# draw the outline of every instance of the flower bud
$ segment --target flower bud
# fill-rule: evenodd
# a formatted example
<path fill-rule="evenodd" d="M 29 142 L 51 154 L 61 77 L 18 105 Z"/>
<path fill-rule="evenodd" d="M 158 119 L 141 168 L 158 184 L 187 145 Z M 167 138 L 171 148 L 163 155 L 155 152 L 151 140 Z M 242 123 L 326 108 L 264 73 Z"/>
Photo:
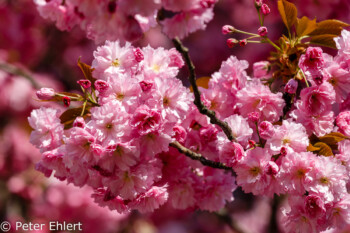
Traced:
<path fill-rule="evenodd" d="M 266 4 L 262 4 L 261 9 L 261 10 L 264 15 L 268 15 L 270 12 L 271 11 L 268 5 Z"/>
<path fill-rule="evenodd" d="M 41 100 L 48 100 L 52 99 L 55 95 L 55 93 L 54 89 L 50 88 L 42 88 L 36 92 L 37 97 Z"/>
<path fill-rule="evenodd" d="M 153 82 L 146 81 L 143 81 L 139 82 L 139 84 L 142 90 L 145 92 L 149 91 L 152 87 L 153 86 Z"/>
<path fill-rule="evenodd" d="M 255 0 L 255 5 L 258 9 L 259 8 L 262 6 L 263 2 L 262 0 Z"/>
<path fill-rule="evenodd" d="M 102 80 L 96 80 L 94 84 L 94 85 L 97 91 L 98 89 L 99 93 L 103 94 L 109 87 L 109 85 L 106 81 Z"/>
<path fill-rule="evenodd" d="M 260 113 L 258 112 L 252 112 L 248 114 L 248 120 L 249 120 L 255 123 L 256 122 L 258 122 L 260 117 Z"/>
<path fill-rule="evenodd" d="M 207 143 L 215 141 L 217 138 L 218 131 L 216 127 L 211 125 L 210 125 L 206 127 L 201 127 L 199 135 L 200 135 L 200 139 Z"/>
<path fill-rule="evenodd" d="M 295 94 L 298 87 L 298 81 L 297 81 L 294 79 L 290 79 L 287 83 L 284 89 L 285 92 L 291 94 Z"/>
<path fill-rule="evenodd" d="M 279 167 L 278 166 L 275 162 L 271 161 L 270 161 L 266 164 L 265 169 L 265 171 L 267 175 L 273 175 L 273 176 L 277 175 L 278 171 L 279 171 Z"/>
<path fill-rule="evenodd" d="M 136 48 L 134 51 L 135 60 L 138 62 L 142 62 L 140 61 L 144 60 L 144 56 L 142 50 L 140 48 Z"/>
<path fill-rule="evenodd" d="M 84 128 L 85 126 L 85 121 L 83 117 L 78 117 L 74 120 L 73 125 L 73 127 L 77 127 Z"/>
<path fill-rule="evenodd" d="M 230 25 L 226 25 L 222 27 L 222 34 L 224 34 L 224 35 L 233 33 L 235 29 L 234 28 L 234 27 Z"/>
<path fill-rule="evenodd" d="M 249 144 L 249 148 L 254 148 L 256 144 L 257 143 L 253 140 L 249 140 L 248 143 Z"/>
<path fill-rule="evenodd" d="M 239 43 L 239 41 L 233 38 L 229 38 L 227 41 L 227 45 L 229 48 L 233 48 L 235 45 Z"/>
<path fill-rule="evenodd" d="M 239 41 L 239 45 L 242 47 L 245 47 L 247 45 L 247 41 L 248 40 L 244 39 Z"/>
<path fill-rule="evenodd" d="M 262 61 L 258 62 L 255 62 L 253 65 L 253 73 L 255 78 L 259 78 L 259 79 L 263 78 L 267 78 L 270 68 L 270 63 L 267 61 Z"/>
<path fill-rule="evenodd" d="M 185 129 L 181 126 L 179 125 L 175 125 L 173 129 L 174 134 L 175 133 L 173 137 L 175 140 L 181 143 L 184 143 L 185 139 L 186 139 L 187 133 Z"/>
<path fill-rule="evenodd" d="M 62 99 L 63 103 L 65 107 L 69 107 L 70 105 L 71 100 L 70 97 L 66 96 L 65 95 Z"/>
<path fill-rule="evenodd" d="M 259 36 L 263 37 L 267 35 L 268 31 L 266 27 L 265 26 L 261 26 L 258 30 L 258 32 Z"/>
<path fill-rule="evenodd" d="M 274 132 L 274 128 L 272 124 L 273 123 L 271 123 L 267 121 L 264 121 L 260 123 L 258 127 L 259 131 L 260 137 L 266 140 L 271 137 L 273 136 Z"/>
<path fill-rule="evenodd" d="M 281 156 L 286 156 L 287 154 L 287 148 L 285 147 L 281 147 L 280 152 Z"/>
<path fill-rule="evenodd" d="M 87 89 L 91 86 L 91 82 L 89 80 L 85 79 L 80 79 L 82 80 L 78 80 L 77 83 L 85 89 Z"/>
<path fill-rule="evenodd" d="M 101 155 L 104 151 L 103 147 L 101 145 L 97 144 L 92 144 L 90 147 L 91 151 L 95 154 L 97 155 Z"/>

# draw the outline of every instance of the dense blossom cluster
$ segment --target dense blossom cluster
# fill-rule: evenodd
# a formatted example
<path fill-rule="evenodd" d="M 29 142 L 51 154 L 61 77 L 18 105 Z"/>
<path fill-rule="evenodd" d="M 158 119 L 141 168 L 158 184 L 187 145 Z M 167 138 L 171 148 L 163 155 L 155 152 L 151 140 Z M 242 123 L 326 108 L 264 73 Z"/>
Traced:
<path fill-rule="evenodd" d="M 117 42 L 107 42 L 93 53 L 95 58 L 92 64 L 99 105 L 90 109 L 91 117 L 77 117 L 71 129 L 65 130 L 59 119 L 59 112 L 51 108 L 41 108 L 33 111 L 29 119 L 32 129 L 31 142 L 41 150 L 43 158 L 36 168 L 49 176 L 53 171 L 56 178 L 68 181 L 78 186 L 88 185 L 95 189 L 93 196 L 96 202 L 122 213 L 134 209 L 144 212 L 152 211 L 168 201 L 175 208 L 183 209 L 193 207 L 213 211 L 218 210 L 233 199 L 232 193 L 238 184 L 245 192 L 260 195 L 289 194 L 290 210 L 286 209 L 284 213 L 286 231 L 314 232 L 328 229 L 332 227 L 340 228 L 349 223 L 350 204 L 346 186 L 349 179 L 349 158 L 350 144 L 348 139 L 338 142 L 335 156 L 326 157 L 309 151 L 312 135 L 321 137 L 333 132 L 340 132 L 349 138 L 350 108 L 348 104 L 350 79 L 348 50 L 349 32 L 343 31 L 342 36 L 337 39 L 338 55 L 333 57 L 322 52 L 321 48 L 308 47 L 299 64 L 311 85 L 300 90 L 300 96 L 289 111 L 284 112 L 285 103 L 282 92 L 293 87 L 295 92 L 296 88 L 306 84 L 295 79 L 296 84 L 288 84 L 275 94 L 263 82 L 263 77 L 269 77 L 265 62 L 253 66 L 258 77 L 249 77 L 246 72 L 249 64 L 232 56 L 223 62 L 220 70 L 212 75 L 207 89 L 202 88 L 202 102 L 231 126 L 236 142 L 229 141 L 220 128 L 210 123 L 207 117 L 201 114 L 192 102 L 193 97 L 176 77 L 178 71 L 184 64 L 180 54 L 174 49 L 135 48 L 129 44 L 122 46 Z M 228 172 L 204 166 L 185 157 L 168 144 L 176 140 L 187 148 L 199 153 L 211 160 L 221 162 L 232 168 L 237 175 L 236 179 Z M 92 88 L 88 82 L 80 81 L 81 85 L 87 89 Z M 51 96 L 55 94 L 43 89 L 37 95 L 46 94 Z"/>
<path fill-rule="evenodd" d="M 89 185 L 95 189 L 94 199 L 102 205 L 123 212 L 134 208 L 146 213 L 157 208 L 169 199 L 174 207 L 182 209 L 195 206 L 212 211 L 217 210 L 224 206 L 226 201 L 233 201 L 232 193 L 236 186 L 232 175 L 216 169 L 203 167 L 180 154 L 174 149 L 169 149 L 169 143 L 176 140 L 198 151 L 209 151 L 214 157 L 216 150 L 215 145 L 210 143 L 216 141 L 217 128 L 209 124 L 206 118 L 201 115 L 192 103 L 192 96 L 187 88 L 175 77 L 183 63 L 181 56 L 176 50 L 154 49 L 150 47 L 139 49 L 127 44 L 123 47 L 117 42 L 107 42 L 94 52 L 93 74 L 97 79 L 94 84 L 98 92 L 98 102 L 100 106 L 91 108 L 91 117 L 87 119 L 77 117 L 72 128 L 66 131 L 60 121 L 58 111 L 52 108 L 41 108 L 33 111 L 29 120 L 31 126 L 34 130 L 30 141 L 40 149 L 44 156 L 37 168 L 49 176 L 53 169 L 57 178 L 71 182 L 78 186 Z M 43 88 L 37 95 L 42 98 L 45 93 L 51 95 Z"/>
<path fill-rule="evenodd" d="M 138 39 L 142 36 L 143 32 L 148 31 L 150 27 L 154 27 L 157 23 L 157 16 L 162 14 L 160 23 L 163 27 L 163 32 L 172 38 L 177 36 L 182 38 L 195 31 L 205 28 L 207 23 L 213 18 L 213 8 L 217 0 L 183 0 L 179 1 L 167 0 L 149 0 L 145 1 L 133 0 L 107 0 L 99 1 L 95 0 L 91 1 L 77 0 L 33 0 L 37 5 L 39 11 L 42 16 L 55 22 L 58 28 L 62 30 L 71 30 L 74 26 L 78 25 L 86 32 L 88 37 L 94 40 L 98 43 L 108 40 L 123 40 L 132 41 Z"/>
<path fill-rule="evenodd" d="M 166 0 L 129 1 L 35 0 L 41 15 L 54 21 L 61 30 L 69 30 L 77 24 L 87 32 L 88 37 L 99 43 L 109 39 L 95 50 L 91 68 L 79 62 L 86 78 L 78 81 L 84 95 L 63 93 L 51 88 L 41 88 L 36 95 L 42 101 L 61 100 L 67 108 L 75 101 L 84 101 L 82 107 L 73 109 L 75 114 L 63 112 L 55 108 L 42 107 L 33 111 L 28 119 L 33 129 L 30 140 L 42 153 L 41 161 L 36 164 L 36 169 L 48 176 L 52 175 L 80 187 L 89 185 L 94 191 L 92 197 L 98 204 L 121 213 L 127 213 L 135 209 L 142 213 L 151 212 L 167 203 L 177 209 L 197 208 L 216 212 L 233 200 L 233 193 L 238 186 L 246 193 L 266 197 L 282 196 L 288 199 L 281 213 L 280 222 L 284 232 L 317 232 L 342 230 L 350 225 L 350 197 L 348 192 L 350 161 L 350 32 L 345 30 L 335 40 L 338 53 L 335 57 L 323 52 L 322 48 L 297 44 L 295 52 L 276 68 L 268 61 L 261 61 L 253 64 L 253 73 L 251 77 L 247 74 L 248 62 L 232 56 L 222 63 L 220 69 L 211 76 L 206 87 L 200 87 L 200 94 L 194 90 L 196 99 L 177 77 L 180 68 L 184 66 L 183 54 L 191 74 L 191 65 L 186 56 L 186 50 L 181 54 L 174 48 L 170 49 L 146 47 L 138 48 L 127 42 L 123 45 L 115 39 L 131 41 L 138 38 L 158 21 L 163 27 L 163 31 L 169 38 L 184 37 L 196 30 L 203 29 L 212 18 L 215 0 L 174 1 Z M 264 17 L 270 13 L 270 8 L 264 1 L 256 0 L 254 5 L 258 11 L 261 25 L 257 34 L 248 33 L 251 37 L 239 41 L 233 38 L 228 39 L 230 49 L 237 43 L 243 47 L 252 42 L 271 43 L 281 54 L 290 44 L 279 47 L 267 38 L 267 27 L 263 26 Z M 227 25 L 222 28 L 223 34 L 246 33 Z M 193 154 L 219 166 L 209 165 L 193 160 Z M 228 133 L 214 121 L 213 117 L 227 123 Z M 275 71 L 285 65 L 290 68 L 276 75 Z M 75 116 L 67 124 L 66 115 Z M 257 37 L 262 41 L 251 41 Z M 199 112 L 206 112 L 211 118 Z"/>

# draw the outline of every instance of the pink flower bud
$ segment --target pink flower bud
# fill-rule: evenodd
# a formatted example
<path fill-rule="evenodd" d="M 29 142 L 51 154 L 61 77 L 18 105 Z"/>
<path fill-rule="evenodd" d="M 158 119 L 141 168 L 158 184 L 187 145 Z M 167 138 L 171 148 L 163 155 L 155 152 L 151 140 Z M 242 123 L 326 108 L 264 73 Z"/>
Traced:
<path fill-rule="evenodd" d="M 230 142 L 226 142 L 222 147 L 221 151 L 220 149 L 219 158 L 220 162 L 224 163 L 228 166 L 232 167 L 234 166 L 243 159 L 244 155 L 244 150 L 242 146 L 238 143 Z"/>
<path fill-rule="evenodd" d="M 70 97 L 66 96 L 65 95 L 62 99 L 63 103 L 65 107 L 69 107 L 70 105 L 71 100 Z"/>
<path fill-rule="evenodd" d="M 235 29 L 234 28 L 234 27 L 230 25 L 226 25 L 222 27 L 222 34 L 226 35 L 227 34 L 233 33 Z"/>
<path fill-rule="evenodd" d="M 97 155 L 101 155 L 104 151 L 103 147 L 101 145 L 97 144 L 92 144 L 90 147 L 92 152 Z"/>
<path fill-rule="evenodd" d="M 272 124 L 273 123 L 271 123 L 267 121 L 264 121 L 260 123 L 258 128 L 259 130 L 260 137 L 266 140 L 267 139 L 273 136 L 274 132 L 274 128 Z"/>
<path fill-rule="evenodd" d="M 85 121 L 83 117 L 78 117 L 74 120 L 73 125 L 73 127 L 77 127 L 84 128 L 85 126 Z"/>
<path fill-rule="evenodd" d="M 279 167 L 278 166 L 275 162 L 271 161 L 270 161 L 266 164 L 265 169 L 265 171 L 267 175 L 271 175 L 273 176 L 277 175 L 278 171 L 279 171 Z"/>
<path fill-rule="evenodd" d="M 102 80 L 96 80 L 94 84 L 94 85 L 96 89 L 97 90 L 101 93 L 103 93 L 109 88 L 109 84 L 106 81 Z"/>
<path fill-rule="evenodd" d="M 270 12 L 271 11 L 268 5 L 266 4 L 262 4 L 261 9 L 261 10 L 264 15 L 268 15 Z"/>
<path fill-rule="evenodd" d="M 262 6 L 263 2 L 263 0 L 255 0 L 255 6 L 259 8 Z"/>
<path fill-rule="evenodd" d="M 263 37 L 267 35 L 268 31 L 266 27 L 264 26 L 263 26 L 259 28 L 258 31 L 259 36 Z"/>
<path fill-rule="evenodd" d="M 174 134 L 173 138 L 177 141 L 181 143 L 184 143 L 185 140 L 187 135 L 186 131 L 182 126 L 178 125 L 177 125 L 173 127 Z"/>
<path fill-rule="evenodd" d="M 285 147 L 281 147 L 280 152 L 281 156 L 286 156 L 287 154 L 287 148 Z"/>
<path fill-rule="evenodd" d="M 169 66 L 177 67 L 180 68 L 184 66 L 184 62 L 182 58 L 182 56 L 175 48 L 171 48 L 173 49 L 170 49 L 168 54 L 170 59 L 170 63 Z"/>
<path fill-rule="evenodd" d="M 76 82 L 85 89 L 87 89 L 91 86 L 91 82 L 90 81 L 86 79 L 83 79 Z"/>
<path fill-rule="evenodd" d="M 299 67 L 305 72 L 309 70 L 313 70 L 314 71 L 319 70 L 322 68 L 323 68 L 325 62 L 323 56 L 323 50 L 319 47 L 308 47 L 305 54 L 300 56 L 299 63 Z"/>
<path fill-rule="evenodd" d="M 259 78 L 259 79 L 263 78 L 267 78 L 270 68 L 270 63 L 267 61 L 261 61 L 259 62 L 255 62 L 253 65 L 253 73 L 255 78 Z"/>
<path fill-rule="evenodd" d="M 200 130 L 200 139 L 207 143 L 215 141 L 217 138 L 218 131 L 216 127 L 211 125 L 210 125 L 206 127 L 202 127 Z"/>
<path fill-rule="evenodd" d="M 248 143 L 250 148 L 254 148 L 256 144 L 257 143 L 253 140 L 249 140 Z"/>
<path fill-rule="evenodd" d="M 336 120 L 336 124 L 339 128 L 339 131 L 347 136 L 350 136 L 350 111 L 343 111 L 337 116 Z"/>
<path fill-rule="evenodd" d="M 227 41 L 227 45 L 229 48 L 233 48 L 238 42 L 239 44 L 239 41 L 233 38 L 229 38 Z"/>
<path fill-rule="evenodd" d="M 55 95 L 55 93 L 54 89 L 50 88 L 42 88 L 36 92 L 37 97 L 41 100 L 48 100 L 52 99 Z"/>
<path fill-rule="evenodd" d="M 294 79 L 290 79 L 287 83 L 284 89 L 285 92 L 291 94 L 297 93 L 296 92 L 296 91 L 298 87 L 298 81 L 297 81 Z"/>
<path fill-rule="evenodd" d="M 255 123 L 256 122 L 258 122 L 260 117 L 260 113 L 258 112 L 252 112 L 248 114 L 248 120 L 249 120 Z"/>
<path fill-rule="evenodd" d="M 142 62 L 140 61 L 144 60 L 144 56 L 142 50 L 140 48 L 136 48 L 134 51 L 135 60 L 138 62 Z"/>
<path fill-rule="evenodd" d="M 323 201 L 320 197 L 314 194 L 313 194 L 306 196 L 304 203 L 306 212 L 307 212 L 310 217 L 315 218 L 316 218 L 325 214 L 326 213 L 326 209 Z"/>
<path fill-rule="evenodd" d="M 244 39 L 239 41 L 239 45 L 242 47 L 245 47 L 247 45 L 247 41 L 248 40 Z"/>
<path fill-rule="evenodd" d="M 141 89 L 145 92 L 149 91 L 152 87 L 153 86 L 153 82 L 146 81 L 142 81 L 138 84 L 140 84 Z"/>

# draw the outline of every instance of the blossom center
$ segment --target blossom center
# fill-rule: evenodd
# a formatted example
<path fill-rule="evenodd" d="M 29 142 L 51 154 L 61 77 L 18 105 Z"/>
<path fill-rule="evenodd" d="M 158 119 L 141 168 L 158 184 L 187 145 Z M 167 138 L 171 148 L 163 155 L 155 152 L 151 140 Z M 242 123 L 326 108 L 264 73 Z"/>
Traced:
<path fill-rule="evenodd" d="M 169 107 L 170 101 L 167 97 L 166 97 L 164 97 L 163 100 L 163 105 L 167 107 L 168 105 Z"/>
<path fill-rule="evenodd" d="M 112 66 L 117 67 L 120 65 L 119 59 L 117 58 L 112 62 Z"/>
<path fill-rule="evenodd" d="M 298 171 L 297 169 L 296 176 L 299 178 L 301 178 L 305 176 L 305 171 L 303 169 L 299 169 Z"/>
<path fill-rule="evenodd" d="M 320 180 L 321 183 L 324 184 L 328 184 L 329 183 L 329 179 L 326 177 L 322 177 Z"/>
<path fill-rule="evenodd" d="M 121 93 L 117 94 L 116 95 L 116 99 L 120 101 L 122 101 L 124 99 L 125 95 Z"/>
<path fill-rule="evenodd" d="M 160 66 L 158 64 L 154 64 L 152 68 L 154 71 L 158 73 L 160 69 Z"/>
<path fill-rule="evenodd" d="M 260 172 L 260 168 L 258 167 L 254 167 L 250 169 L 250 173 L 254 176 L 257 176 Z"/>

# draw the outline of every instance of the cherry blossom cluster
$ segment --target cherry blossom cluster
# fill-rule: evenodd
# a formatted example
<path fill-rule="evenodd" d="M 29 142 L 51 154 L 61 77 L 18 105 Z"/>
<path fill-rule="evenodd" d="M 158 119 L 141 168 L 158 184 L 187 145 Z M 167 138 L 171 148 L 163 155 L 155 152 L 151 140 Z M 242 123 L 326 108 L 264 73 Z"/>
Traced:
<path fill-rule="evenodd" d="M 320 47 L 309 47 L 299 60 L 299 66 L 306 79 L 291 79 L 286 83 L 270 89 L 266 82 L 271 76 L 270 63 L 266 61 L 258 62 L 253 65 L 254 71 L 253 77 L 248 77 L 245 71 L 248 67 L 248 63 L 232 56 L 222 64 L 219 72 L 213 74 L 210 80 L 208 89 L 202 89 L 202 98 L 207 107 L 215 112 L 230 125 L 236 138 L 236 142 L 229 141 L 224 137 L 217 136 L 219 161 L 233 168 L 237 175 L 236 182 L 247 193 L 273 197 L 274 195 L 289 194 L 289 207 L 283 210 L 283 222 L 285 232 L 319 232 L 332 228 L 341 229 L 350 223 L 350 197 L 347 190 L 347 186 L 349 182 L 350 120 L 350 71 L 349 66 L 350 32 L 343 29 L 341 37 L 335 39 L 339 51 L 337 55 L 333 57 L 323 52 Z M 346 139 L 340 140 L 329 149 L 335 154 L 327 157 L 312 151 L 309 147 L 310 143 L 317 137 L 327 141 L 332 139 L 332 133 Z M 291 108 L 286 109 L 286 95 L 293 99 Z"/>
<path fill-rule="evenodd" d="M 140 38 L 144 32 L 157 25 L 157 19 L 163 27 L 163 32 L 171 38 L 178 37 L 182 38 L 195 31 L 205 28 L 207 23 L 213 18 L 213 8 L 217 0 L 182 0 L 178 1 L 170 0 L 148 0 L 144 1 L 134 0 L 105 0 L 99 1 L 95 0 L 91 1 L 77 0 L 34 0 L 41 15 L 45 18 L 55 22 L 57 27 L 61 30 L 70 30 L 78 25 L 86 32 L 87 37 L 99 43 L 109 40 L 123 40 L 132 41 Z"/>
<path fill-rule="evenodd" d="M 78 81 L 85 90 L 94 89 L 98 100 L 97 106 L 91 108 L 89 116 L 75 118 L 72 128 L 65 130 L 59 118 L 60 114 L 56 109 L 43 107 L 32 112 L 28 122 L 34 130 L 31 135 L 31 142 L 42 151 L 42 159 L 37 165 L 37 169 L 49 177 L 54 170 L 54 176 L 61 180 L 65 180 L 77 186 L 89 185 L 95 190 L 93 197 L 99 204 L 122 213 L 136 208 L 141 212 L 150 212 L 169 200 L 173 207 L 181 209 L 193 207 L 214 211 L 224 207 L 225 203 L 233 200 L 232 193 L 236 187 L 235 180 L 231 173 L 201 165 L 199 162 L 195 162 L 181 154 L 174 148 L 168 148 L 171 142 L 176 141 L 201 152 L 207 151 L 214 156 L 216 152 L 216 136 L 219 132 L 217 128 L 211 125 L 206 117 L 200 114 L 192 102 L 193 98 L 189 90 L 182 85 L 181 81 L 175 78 L 179 70 L 184 64 L 180 54 L 174 49 L 166 50 L 162 48 L 154 49 L 149 46 L 141 49 L 130 45 L 120 46 L 119 42 L 108 42 L 94 51 L 93 74 L 96 79 L 92 84 L 89 80 Z M 57 94 L 51 89 L 43 88 L 37 92 L 38 99 L 48 99 Z"/>
<path fill-rule="evenodd" d="M 350 222 L 350 199 L 348 191 L 350 164 L 350 31 L 343 30 L 341 36 L 334 39 L 339 52 L 334 57 L 323 52 L 322 48 L 305 45 L 287 65 L 297 61 L 295 74 L 277 80 L 271 63 L 267 61 L 253 63 L 253 76 L 247 74 L 248 62 L 232 56 L 222 63 L 221 68 L 210 77 L 207 88 L 199 87 L 201 94 L 192 83 L 195 96 L 176 78 L 180 68 L 184 66 L 183 54 L 193 82 L 193 68 L 183 48 L 174 40 L 176 49 L 152 48 L 137 48 L 128 43 L 122 46 L 119 42 L 107 41 L 94 52 L 91 78 L 85 68 L 86 79 L 78 80 L 85 96 L 57 92 L 53 89 L 43 88 L 36 93 L 40 100 L 61 100 L 67 108 L 75 101 L 84 101 L 83 106 L 74 110 L 79 112 L 68 124 L 62 116 L 68 115 L 53 108 L 40 108 L 32 112 L 28 122 L 32 128 L 31 141 L 42 152 L 42 158 L 35 168 L 48 176 L 54 176 L 80 187 L 85 185 L 94 188 L 93 198 L 96 202 L 120 213 L 126 213 L 135 209 L 142 213 L 151 212 L 167 202 L 174 208 L 181 209 L 196 208 L 217 212 L 233 199 L 233 192 L 239 185 L 244 192 L 259 196 L 273 197 L 277 195 L 288 197 L 288 204 L 282 211 L 282 220 L 285 232 L 318 232 L 346 227 Z M 147 8 L 138 1 L 110 1 L 88 4 L 82 1 L 37 1 L 41 14 L 56 21 L 60 29 L 69 29 L 79 23 L 95 41 L 120 38 L 131 40 L 139 36 L 155 22 L 156 15 L 163 25 L 163 30 L 170 38 L 186 36 L 190 32 L 203 27 L 212 17 L 213 1 L 148 1 Z M 267 38 L 267 28 L 263 26 L 250 38 L 261 38 L 282 53 L 281 48 Z M 255 1 L 258 12 L 267 15 L 270 11 L 269 7 L 261 1 Z M 244 32 L 229 26 L 224 26 L 223 33 Z M 229 38 L 229 48 L 238 42 Z M 169 19 L 170 11 L 177 13 Z M 201 157 L 200 163 L 191 159 Z M 244 40 L 242 46 L 252 41 Z M 110 30 L 111 26 L 121 30 Z"/>

